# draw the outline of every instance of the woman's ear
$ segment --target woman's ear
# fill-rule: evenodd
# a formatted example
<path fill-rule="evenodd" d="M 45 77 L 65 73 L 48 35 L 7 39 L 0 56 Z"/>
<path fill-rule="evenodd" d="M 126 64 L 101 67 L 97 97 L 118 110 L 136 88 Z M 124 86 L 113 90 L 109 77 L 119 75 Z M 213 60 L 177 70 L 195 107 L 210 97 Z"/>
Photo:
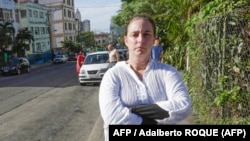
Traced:
<path fill-rule="evenodd" d="M 127 44 L 127 36 L 124 36 L 124 42 L 126 46 Z"/>

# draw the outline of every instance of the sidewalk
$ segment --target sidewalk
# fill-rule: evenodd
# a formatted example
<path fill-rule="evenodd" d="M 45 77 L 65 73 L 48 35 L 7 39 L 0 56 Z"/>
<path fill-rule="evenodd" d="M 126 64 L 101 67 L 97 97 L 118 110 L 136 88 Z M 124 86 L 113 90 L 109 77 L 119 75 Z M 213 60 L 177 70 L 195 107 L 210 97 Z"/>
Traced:
<path fill-rule="evenodd" d="M 101 117 L 102 116 L 99 116 L 96 122 L 95 123 L 95 124 L 87 141 L 104 141 L 104 134 L 103 125 L 103 121 Z M 198 124 L 195 121 L 196 116 L 195 118 L 195 116 L 191 114 L 189 117 L 179 123 L 179 125 L 191 125 Z"/>
<path fill-rule="evenodd" d="M 103 125 L 103 121 L 100 115 L 99 116 L 96 121 L 93 128 L 92 129 L 87 141 L 104 141 L 104 134 Z M 186 125 L 199 124 L 197 123 L 196 122 L 196 117 L 194 115 L 190 114 L 190 116 L 184 120 L 179 123 L 181 125 Z M 50 65 L 53 63 L 51 62 L 46 62 L 46 63 L 34 65 L 31 66 L 31 69 L 33 69 L 45 66 Z M 182 76 L 182 72 L 180 72 L 181 74 Z"/>
<path fill-rule="evenodd" d="M 104 134 L 103 125 L 103 121 L 101 117 L 102 116 L 99 116 L 96 122 L 95 123 L 95 124 L 87 141 L 104 141 Z M 191 113 L 187 118 L 179 123 L 179 125 L 191 125 L 198 124 L 197 121 L 196 117 L 197 118 L 196 116 Z M 180 71 L 180 74 L 183 75 L 183 73 L 184 72 Z"/>

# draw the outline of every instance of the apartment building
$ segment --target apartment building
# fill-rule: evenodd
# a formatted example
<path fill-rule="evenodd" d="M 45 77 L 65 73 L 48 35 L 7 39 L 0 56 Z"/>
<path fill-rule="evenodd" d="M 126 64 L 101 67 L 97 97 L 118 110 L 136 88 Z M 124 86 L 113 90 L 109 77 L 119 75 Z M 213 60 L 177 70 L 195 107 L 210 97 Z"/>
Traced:
<path fill-rule="evenodd" d="M 81 30 L 82 32 L 86 32 L 90 31 L 90 20 L 83 20 L 81 23 Z"/>
<path fill-rule="evenodd" d="M 76 24 L 74 6 L 74 0 L 37 0 L 39 4 L 41 4 L 46 5 L 49 9 L 50 28 L 51 36 L 52 41 L 51 46 L 55 51 L 59 49 L 59 51 L 63 47 L 61 42 L 67 39 L 74 41 L 76 41 Z"/>
<path fill-rule="evenodd" d="M 15 4 L 14 0 L 0 0 L 0 23 L 7 22 L 12 22 L 12 24 L 15 30 L 15 35 L 16 35 L 18 30 L 19 20 L 18 12 L 16 10 L 16 2 Z M 11 50 L 11 44 L 8 48 L 8 50 Z"/>
<path fill-rule="evenodd" d="M 94 37 L 95 39 L 95 46 L 99 48 L 103 48 L 100 50 L 107 50 L 107 47 L 108 43 L 112 42 L 111 41 L 109 35 L 111 34 L 107 33 L 99 33 L 94 35 L 96 36 Z"/>
<path fill-rule="evenodd" d="M 75 40 L 78 42 L 81 40 L 80 37 L 81 32 L 80 29 L 81 15 L 80 11 L 78 10 L 80 9 L 76 9 L 75 15 L 76 25 L 75 23 L 76 27 L 75 30 L 76 28 L 76 35 L 78 39 Z"/>
<path fill-rule="evenodd" d="M 48 18 L 48 7 L 45 6 L 40 4 L 28 1 L 20 1 L 18 5 L 17 4 L 17 8 L 20 12 L 20 24 L 19 29 L 28 28 L 34 38 L 34 40 L 30 45 L 29 49 L 24 53 L 28 54 L 41 53 L 46 52 L 51 50 L 50 45 L 49 27 Z"/>

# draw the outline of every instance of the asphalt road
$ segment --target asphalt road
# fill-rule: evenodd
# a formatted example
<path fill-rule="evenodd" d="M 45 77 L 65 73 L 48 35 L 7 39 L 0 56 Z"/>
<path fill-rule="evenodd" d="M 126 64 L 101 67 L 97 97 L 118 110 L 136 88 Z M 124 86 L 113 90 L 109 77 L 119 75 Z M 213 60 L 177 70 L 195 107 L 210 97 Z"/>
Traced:
<path fill-rule="evenodd" d="M 32 69 L 30 73 L 17 76 L 0 77 L 0 141 L 104 141 L 103 126 L 103 122 L 99 112 L 98 101 L 98 95 L 99 87 L 91 85 L 84 86 L 80 86 L 75 71 L 75 62 L 67 62 L 69 63 L 55 65 L 45 64 L 41 66 L 32 66 Z M 188 125 L 192 124 L 196 124 L 196 117 L 191 114 L 188 118 L 179 123 Z"/>
<path fill-rule="evenodd" d="M 75 62 L 68 62 L 65 64 L 54 64 L 37 68 L 33 68 L 30 73 L 3 77 L 0 77 L 0 141 L 87 141 L 89 138 L 99 116 L 98 95 L 99 87 L 94 85 L 80 86 L 75 71 Z"/>

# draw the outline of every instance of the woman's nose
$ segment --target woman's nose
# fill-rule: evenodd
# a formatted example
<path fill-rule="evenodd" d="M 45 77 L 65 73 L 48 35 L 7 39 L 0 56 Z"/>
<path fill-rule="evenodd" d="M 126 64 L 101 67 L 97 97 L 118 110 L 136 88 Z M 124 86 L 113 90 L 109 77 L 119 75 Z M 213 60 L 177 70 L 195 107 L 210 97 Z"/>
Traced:
<path fill-rule="evenodd" d="M 138 39 L 137 38 L 138 42 L 143 42 L 145 39 L 143 35 L 144 34 L 139 34 Z"/>

